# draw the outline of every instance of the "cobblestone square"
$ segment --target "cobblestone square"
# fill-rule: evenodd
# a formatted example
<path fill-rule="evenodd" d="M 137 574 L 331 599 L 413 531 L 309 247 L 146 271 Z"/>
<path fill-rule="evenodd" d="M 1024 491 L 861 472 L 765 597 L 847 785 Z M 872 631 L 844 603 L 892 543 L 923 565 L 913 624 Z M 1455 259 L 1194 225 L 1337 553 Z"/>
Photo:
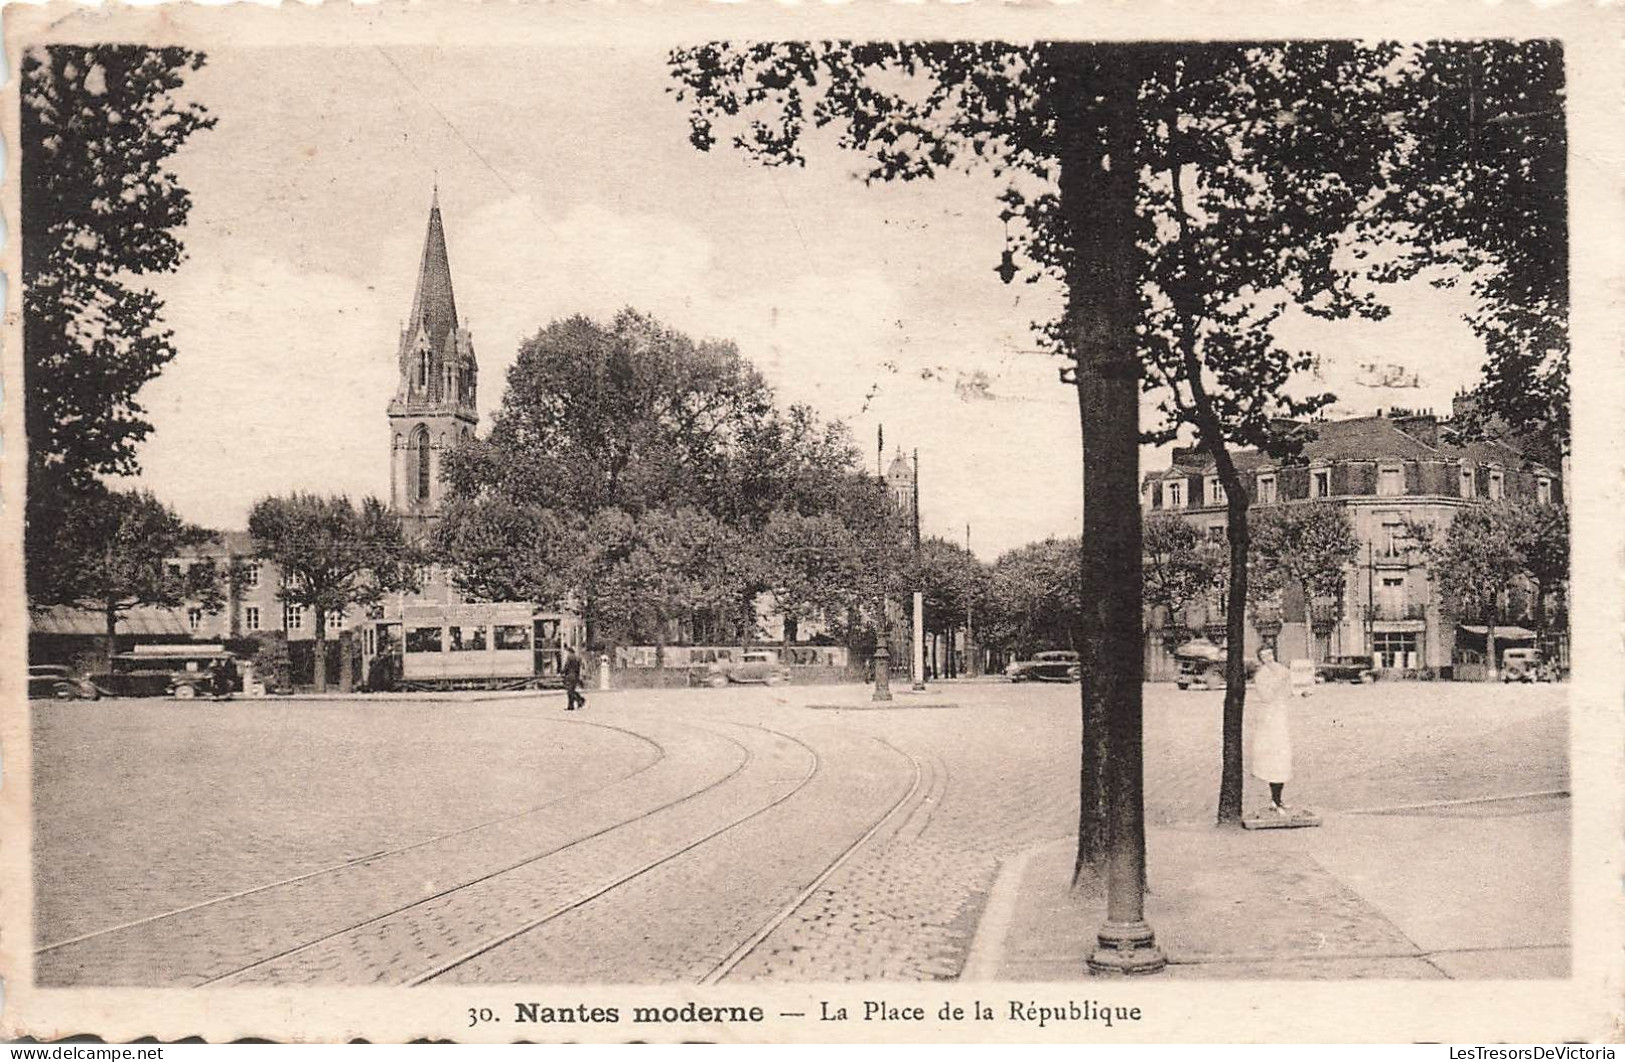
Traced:
<path fill-rule="evenodd" d="M 886 710 L 840 710 L 827 703 L 862 703 L 856 687 L 605 692 L 571 716 L 555 696 L 433 701 L 339 700 L 34 702 L 36 981 L 48 985 L 348 984 L 450 982 L 639 982 L 941 980 L 961 977 L 1001 865 L 1076 831 L 1079 704 L 1075 686 L 972 682 L 935 685 L 927 706 L 902 695 Z M 1334 814 L 1469 815 L 1475 800 L 1567 790 L 1566 687 L 1431 683 L 1320 686 L 1295 719 L 1295 802 Z M 1146 810 L 1149 825 L 1199 831 L 1210 822 L 1218 784 L 1222 694 L 1146 686 Z M 1566 852 L 1566 815 L 1529 818 L 1523 825 Z M 1223 888 L 1221 874 L 1184 880 L 1186 893 Z M 1326 886 L 1333 920 L 1358 900 Z M 1357 861 L 1364 835 L 1338 821 Z M 1525 899 L 1566 912 L 1566 894 Z M 1249 788 L 1248 807 L 1267 798 Z"/>

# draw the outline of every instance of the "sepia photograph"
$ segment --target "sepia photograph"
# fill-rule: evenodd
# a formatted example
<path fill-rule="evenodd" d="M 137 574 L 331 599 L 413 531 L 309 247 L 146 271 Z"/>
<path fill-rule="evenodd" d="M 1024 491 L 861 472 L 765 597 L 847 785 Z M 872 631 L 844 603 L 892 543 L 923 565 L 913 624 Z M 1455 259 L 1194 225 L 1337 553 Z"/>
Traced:
<path fill-rule="evenodd" d="M 1301 20 L 1294 32 L 1069 22 L 819 16 L 807 25 L 760 10 L 693 18 L 489 10 L 472 12 L 55 11 L 8 18 L 8 341 L 5 346 L 7 1034 L 302 1039 L 1198 1039 L 1197 1000 L 1318 1000 L 1223 1038 L 1610 1040 L 1619 1033 L 1619 649 L 1617 392 L 1584 389 L 1617 364 L 1617 260 L 1581 254 L 1617 222 L 1619 159 L 1575 152 L 1589 122 L 1618 127 L 1614 20 L 1582 13 L 1493 33 Z M 1392 1029 L 1332 1009 L 1347 985 L 1397 1008 Z"/>

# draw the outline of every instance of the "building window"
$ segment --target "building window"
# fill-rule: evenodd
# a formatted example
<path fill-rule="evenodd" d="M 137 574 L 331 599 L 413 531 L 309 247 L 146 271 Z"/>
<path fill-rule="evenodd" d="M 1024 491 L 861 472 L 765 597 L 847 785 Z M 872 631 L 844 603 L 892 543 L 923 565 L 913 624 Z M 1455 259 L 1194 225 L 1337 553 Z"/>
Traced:
<path fill-rule="evenodd" d="M 244 587 L 252 589 L 257 588 L 261 585 L 262 575 L 262 565 L 258 563 L 254 563 L 246 566 L 244 570 Z"/>
<path fill-rule="evenodd" d="M 499 650 L 528 650 L 530 646 L 530 640 L 531 628 L 523 625 L 498 625 L 493 628 L 495 648 Z"/>
<path fill-rule="evenodd" d="M 1504 476 L 1502 470 L 1492 467 L 1488 474 L 1488 497 L 1492 500 L 1500 500 L 1504 493 Z"/>
<path fill-rule="evenodd" d="M 419 367 L 419 390 L 427 391 L 429 383 L 431 364 L 431 357 L 429 351 L 424 350 L 420 352 Z"/>
<path fill-rule="evenodd" d="M 345 622 L 344 613 L 341 611 L 328 611 L 326 618 L 326 622 L 325 626 L 327 631 L 340 631 L 344 629 Z"/>
<path fill-rule="evenodd" d="M 1377 660 L 1377 666 L 1381 668 L 1419 668 L 1418 637 L 1417 632 L 1376 632 L 1373 636 L 1373 653 Z"/>
<path fill-rule="evenodd" d="M 283 612 L 283 624 L 284 630 L 290 631 L 303 629 L 303 608 L 291 605 L 285 605 Z"/>
<path fill-rule="evenodd" d="M 362 632 L 363 654 L 369 657 L 375 655 L 377 651 L 376 644 L 376 630 L 372 627 L 364 627 Z"/>
<path fill-rule="evenodd" d="M 259 631 L 261 627 L 260 609 L 256 606 L 247 606 L 244 611 L 244 629 L 248 631 Z"/>
<path fill-rule="evenodd" d="M 1310 488 L 1310 498 L 1325 498 L 1331 495 L 1331 476 L 1330 469 L 1315 469 L 1311 471 Z"/>
<path fill-rule="evenodd" d="M 1184 485 L 1182 481 L 1173 480 L 1164 483 L 1164 499 L 1166 508 L 1175 509 L 1184 509 Z"/>
<path fill-rule="evenodd" d="M 417 487 L 416 496 L 419 501 L 425 501 L 429 499 L 431 482 L 430 467 L 430 443 L 427 429 L 420 425 L 413 434 L 413 445 L 417 453 Z"/>
<path fill-rule="evenodd" d="M 1544 477 L 1537 479 L 1537 500 L 1540 505 L 1549 505 L 1551 502 L 1551 479 Z"/>
<path fill-rule="evenodd" d="M 1381 524 L 1377 547 L 1379 555 L 1389 559 L 1403 557 L 1408 551 L 1408 537 L 1404 521 L 1396 514 L 1389 513 L 1380 515 Z"/>
<path fill-rule="evenodd" d="M 1384 465 L 1379 468 L 1377 491 L 1378 496 L 1400 496 L 1404 494 L 1404 472 L 1402 466 L 1394 465 Z"/>
<path fill-rule="evenodd" d="M 1217 475 L 1206 477 L 1205 484 L 1207 504 L 1211 506 L 1222 506 L 1227 504 L 1227 498 L 1222 483 Z"/>
<path fill-rule="evenodd" d="M 1207 537 L 1209 542 L 1215 544 L 1224 544 L 1226 541 L 1226 529 L 1224 525 L 1212 525 L 1207 528 Z"/>
<path fill-rule="evenodd" d="M 1460 496 L 1464 498 L 1471 498 L 1475 496 L 1475 480 L 1472 466 L 1464 463 L 1461 468 L 1460 483 Z"/>
<path fill-rule="evenodd" d="M 1277 480 L 1275 475 L 1272 473 L 1261 475 L 1257 478 L 1258 498 L 1258 503 L 1266 505 L 1275 503 L 1277 499 Z"/>
<path fill-rule="evenodd" d="M 187 611 L 187 620 L 190 631 L 197 632 L 202 627 L 203 619 L 203 611 L 199 608 L 189 608 Z"/>

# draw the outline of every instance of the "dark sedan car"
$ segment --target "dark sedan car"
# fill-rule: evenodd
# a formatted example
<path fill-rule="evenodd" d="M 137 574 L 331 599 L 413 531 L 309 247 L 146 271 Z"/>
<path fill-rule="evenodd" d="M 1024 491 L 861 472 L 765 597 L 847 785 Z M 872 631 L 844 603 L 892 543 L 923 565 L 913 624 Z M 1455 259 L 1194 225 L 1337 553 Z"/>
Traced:
<path fill-rule="evenodd" d="M 71 668 L 60 665 L 31 665 L 28 669 L 28 695 L 30 699 L 42 698 L 98 700 L 101 691 L 90 681 L 76 674 Z"/>
<path fill-rule="evenodd" d="M 1369 683 L 1375 680 L 1375 673 L 1371 665 L 1371 659 L 1363 656 L 1340 656 L 1318 663 L 1315 668 L 1317 677 L 1323 682 Z"/>
<path fill-rule="evenodd" d="M 1080 680 L 1081 674 L 1079 654 L 1073 651 L 1054 650 L 1036 653 L 1031 660 L 1012 662 L 1006 669 L 1006 675 L 1012 682 L 1033 681 L 1066 682 Z"/>

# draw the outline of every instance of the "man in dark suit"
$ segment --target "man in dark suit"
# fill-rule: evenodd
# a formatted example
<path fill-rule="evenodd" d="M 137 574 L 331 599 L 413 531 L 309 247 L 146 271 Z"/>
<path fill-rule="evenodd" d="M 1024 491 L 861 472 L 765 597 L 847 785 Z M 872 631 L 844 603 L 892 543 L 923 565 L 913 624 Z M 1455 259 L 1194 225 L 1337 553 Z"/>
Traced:
<path fill-rule="evenodd" d="M 567 694 L 567 711 L 572 711 L 585 706 L 586 698 L 579 692 L 582 681 L 582 660 L 573 648 L 567 648 L 565 657 L 561 670 L 563 684 Z"/>

